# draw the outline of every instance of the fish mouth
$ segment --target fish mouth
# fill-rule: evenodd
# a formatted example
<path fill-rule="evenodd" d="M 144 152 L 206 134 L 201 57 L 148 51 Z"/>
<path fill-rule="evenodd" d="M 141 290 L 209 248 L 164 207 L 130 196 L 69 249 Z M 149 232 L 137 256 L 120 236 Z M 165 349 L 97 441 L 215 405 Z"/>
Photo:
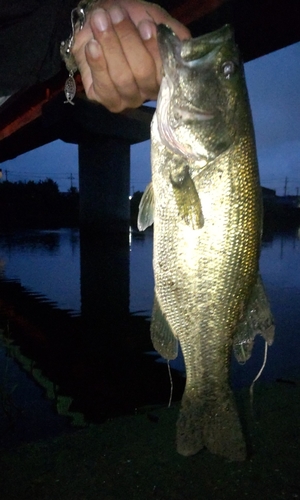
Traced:
<path fill-rule="evenodd" d="M 174 118 L 177 120 L 181 120 L 185 122 L 188 121 L 207 121 L 212 120 L 215 116 L 212 112 L 198 108 L 195 106 L 191 104 L 187 106 L 174 108 Z"/>

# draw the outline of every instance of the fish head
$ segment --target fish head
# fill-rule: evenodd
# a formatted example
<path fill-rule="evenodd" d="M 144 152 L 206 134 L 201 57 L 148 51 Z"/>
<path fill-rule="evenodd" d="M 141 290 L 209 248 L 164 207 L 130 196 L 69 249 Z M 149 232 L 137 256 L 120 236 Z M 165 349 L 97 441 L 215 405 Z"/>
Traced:
<path fill-rule="evenodd" d="M 204 165 L 212 161 L 231 147 L 241 136 L 245 131 L 245 127 L 249 122 L 249 115 L 250 111 L 242 63 L 238 49 L 234 41 L 232 29 L 227 25 L 217 31 L 192 39 L 181 41 L 166 25 L 158 25 L 158 43 L 162 60 L 164 73 L 157 105 L 157 111 L 159 131 L 163 144 L 174 152 L 200 161 Z"/>

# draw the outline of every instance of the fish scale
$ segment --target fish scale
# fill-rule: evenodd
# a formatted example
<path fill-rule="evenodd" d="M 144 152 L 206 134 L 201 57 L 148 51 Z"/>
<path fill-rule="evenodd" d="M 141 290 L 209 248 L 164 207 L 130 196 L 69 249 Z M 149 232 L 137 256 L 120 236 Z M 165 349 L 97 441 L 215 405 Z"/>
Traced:
<path fill-rule="evenodd" d="M 168 360 L 177 356 L 177 341 L 181 344 L 186 370 L 186 384 L 177 425 L 177 451 L 183 455 L 193 455 L 204 447 L 231 460 L 243 460 L 246 456 L 246 446 L 229 381 L 230 358 L 236 335 L 240 344 L 246 343 L 250 352 L 254 336 L 259 332 L 271 343 L 274 335 L 273 321 L 258 272 L 262 214 L 261 195 L 253 129 L 242 67 L 231 29 L 227 26 L 216 32 L 181 42 L 166 26 L 159 26 L 158 40 L 165 73 L 151 130 L 151 148 L 152 182 L 141 201 L 138 224 L 141 230 L 154 221 L 153 265 L 155 281 L 155 296 L 151 326 L 151 335 L 154 347 Z"/>

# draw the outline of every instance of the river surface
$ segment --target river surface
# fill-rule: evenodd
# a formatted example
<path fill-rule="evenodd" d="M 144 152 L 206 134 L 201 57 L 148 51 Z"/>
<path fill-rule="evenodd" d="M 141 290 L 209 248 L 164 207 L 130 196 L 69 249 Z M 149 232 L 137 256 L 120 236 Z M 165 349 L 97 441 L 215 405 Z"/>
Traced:
<path fill-rule="evenodd" d="M 128 345 L 133 342 L 130 327 L 123 327 L 127 315 L 150 317 L 153 298 L 152 250 L 153 240 L 152 232 L 139 233 L 135 230 L 130 230 L 127 240 L 120 247 L 116 244 L 104 244 L 101 237 L 92 241 L 82 239 L 77 229 L 62 229 L 60 230 L 22 231 L 9 235 L 0 235 L 0 269 L 1 281 L 5 283 L 19 283 L 22 287 L 22 297 L 28 293 L 37 299 L 37 315 L 44 316 L 39 311 L 39 300 L 48 303 L 55 309 L 68 310 L 66 314 L 74 319 L 81 318 L 85 321 L 82 336 L 95 352 L 113 352 L 111 366 L 118 373 L 122 352 L 115 354 L 116 345 L 126 340 L 125 350 L 132 353 Z M 260 264 L 261 273 L 268 294 L 276 324 L 275 341 L 268 351 L 267 363 L 261 377 L 264 382 L 277 380 L 289 383 L 295 377 L 300 377 L 300 232 L 293 231 L 285 234 L 273 234 L 263 241 Z M 232 382 L 235 387 L 249 386 L 263 363 L 264 351 L 264 340 L 257 335 L 251 359 L 243 366 L 232 360 Z M 54 340 L 47 340 L 50 347 L 54 342 L 56 352 L 65 352 L 64 357 L 68 357 L 66 347 L 60 347 L 59 332 Z M 176 370 L 184 372 L 184 364 L 181 356 L 171 364 Z M 24 310 L 11 318 L 19 323 L 26 318 L 26 306 Z M 103 332 L 101 347 L 95 340 L 95 332 Z M 40 369 L 46 371 L 40 356 L 36 355 L 40 361 L 36 361 Z M 23 345 L 19 338 L 18 343 L 26 355 L 26 338 Z M 88 359 L 87 366 L 93 365 L 88 353 L 81 356 Z M 150 344 L 148 357 L 157 359 L 152 353 Z M 66 371 L 73 369 L 67 359 Z M 72 350 L 72 360 L 80 356 Z M 131 363 L 123 371 L 131 371 Z M 49 319 L 45 315 L 45 329 Z M 132 372 L 132 378 L 139 378 Z M 4 296 L 4 302 L 10 300 Z M 69 384 L 65 381 L 59 385 Z M 133 383 L 131 378 L 127 385 Z"/>

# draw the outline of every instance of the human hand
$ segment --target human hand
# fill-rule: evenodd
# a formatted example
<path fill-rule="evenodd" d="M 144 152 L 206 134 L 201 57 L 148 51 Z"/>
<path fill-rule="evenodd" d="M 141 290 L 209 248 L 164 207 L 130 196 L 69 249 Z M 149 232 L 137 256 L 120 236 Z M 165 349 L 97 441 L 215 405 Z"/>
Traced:
<path fill-rule="evenodd" d="M 81 75 L 86 94 L 89 99 L 99 102 L 112 112 L 120 112 L 128 108 L 135 108 L 139 106 L 146 100 L 156 99 L 161 81 L 161 63 L 156 36 L 156 25 L 160 23 L 168 24 L 181 40 L 190 36 L 188 29 L 172 17 L 156 4 L 147 3 L 141 0 L 103 0 L 96 4 L 96 8 L 87 15 L 87 19 L 82 30 L 77 32 L 72 52 Z"/>

